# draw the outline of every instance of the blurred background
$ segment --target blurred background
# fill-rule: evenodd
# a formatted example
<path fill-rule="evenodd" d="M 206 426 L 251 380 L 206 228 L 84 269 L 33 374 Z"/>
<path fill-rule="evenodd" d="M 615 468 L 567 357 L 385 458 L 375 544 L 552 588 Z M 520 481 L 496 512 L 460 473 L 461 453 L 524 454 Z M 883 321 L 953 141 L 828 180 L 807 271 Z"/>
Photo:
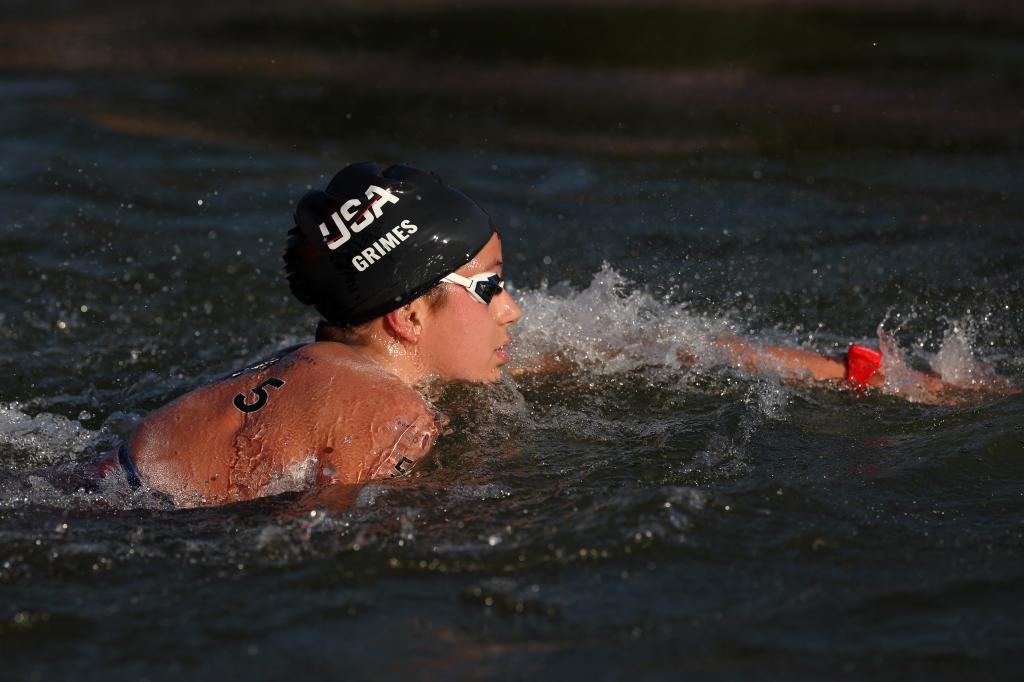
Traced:
<path fill-rule="evenodd" d="M 545 150 L 607 156 L 677 156 L 743 150 L 782 153 L 792 150 L 860 146 L 1003 149 L 1021 144 L 1024 10 L 1012 1 L 876 0 L 758 0 L 653 2 L 465 0 L 461 2 L 418 1 L 146 2 L 50 0 L 23 2 L 6 0 L 0 35 L 0 68 L 7 75 L 61 76 L 96 85 L 58 103 L 66 115 L 122 132 L 259 143 L 337 155 L 353 145 L 414 155 L 419 149 L 447 144 L 479 149 Z"/>

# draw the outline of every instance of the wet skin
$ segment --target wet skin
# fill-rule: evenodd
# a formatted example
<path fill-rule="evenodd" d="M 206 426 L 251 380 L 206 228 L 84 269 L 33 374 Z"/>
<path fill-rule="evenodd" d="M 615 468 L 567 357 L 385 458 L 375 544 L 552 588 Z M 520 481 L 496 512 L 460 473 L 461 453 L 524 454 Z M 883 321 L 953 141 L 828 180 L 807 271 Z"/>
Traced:
<path fill-rule="evenodd" d="M 436 415 L 416 389 L 430 379 L 490 382 L 501 378 L 501 368 L 508 360 L 508 327 L 519 319 L 522 312 L 506 291 L 501 292 L 486 305 L 475 300 L 459 285 L 441 284 L 450 289 L 442 305 L 432 308 L 421 298 L 368 324 L 358 343 L 316 342 L 302 347 L 271 364 L 190 392 L 150 415 L 133 432 L 128 444 L 143 483 L 171 496 L 178 506 L 214 505 L 246 500 L 312 484 L 358 484 L 403 474 L 429 452 L 439 432 Z M 502 273 L 501 243 L 496 233 L 484 248 L 456 273 L 467 277 L 484 272 Z"/>

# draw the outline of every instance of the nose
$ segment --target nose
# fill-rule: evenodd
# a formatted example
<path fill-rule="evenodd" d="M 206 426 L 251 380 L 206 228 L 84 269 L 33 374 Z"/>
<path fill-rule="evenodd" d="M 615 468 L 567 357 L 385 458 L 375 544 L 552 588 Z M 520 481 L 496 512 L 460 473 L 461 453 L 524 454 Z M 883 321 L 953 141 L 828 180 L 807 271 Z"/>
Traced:
<path fill-rule="evenodd" d="M 507 291 L 503 290 L 498 298 L 494 302 L 498 303 L 495 317 L 498 322 L 504 325 L 511 325 L 518 321 L 522 315 L 522 310 L 516 302 Z"/>

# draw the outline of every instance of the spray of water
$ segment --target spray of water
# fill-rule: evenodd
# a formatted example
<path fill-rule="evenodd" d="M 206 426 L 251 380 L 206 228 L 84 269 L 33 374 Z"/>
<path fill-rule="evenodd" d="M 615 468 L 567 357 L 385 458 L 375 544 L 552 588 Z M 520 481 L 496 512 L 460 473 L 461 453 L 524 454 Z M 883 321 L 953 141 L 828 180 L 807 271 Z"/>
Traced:
<path fill-rule="evenodd" d="M 516 292 L 525 314 L 513 330 L 516 349 L 515 367 L 531 367 L 549 355 L 557 353 L 566 355 L 595 374 L 612 374 L 650 366 L 680 366 L 680 348 L 702 365 L 720 361 L 711 340 L 736 333 L 728 321 L 712 319 L 689 312 L 685 305 L 675 305 L 658 300 L 648 292 L 632 286 L 606 263 L 594 276 L 589 286 L 578 292 L 564 283 Z"/>
<path fill-rule="evenodd" d="M 84 427 L 80 422 L 60 415 L 43 413 L 32 416 L 22 411 L 18 403 L 0 404 L 0 447 L 6 452 L 19 453 L 22 465 L 35 466 L 52 465 L 78 456 L 98 441 L 99 434 Z"/>
<path fill-rule="evenodd" d="M 960 320 L 947 320 L 947 327 L 944 333 L 940 348 L 930 362 L 932 369 L 940 375 L 944 381 L 959 388 L 972 389 L 999 386 L 1002 382 L 991 366 L 977 359 L 975 349 L 978 345 L 977 339 L 978 331 L 973 320 L 969 318 Z"/>
<path fill-rule="evenodd" d="M 918 313 L 903 314 L 890 312 L 879 325 L 877 332 L 880 348 L 883 353 L 883 369 L 886 379 L 883 389 L 885 393 L 901 397 L 911 402 L 936 403 L 953 403 L 971 399 L 971 394 L 986 393 L 1001 393 L 1014 390 L 1010 382 L 996 373 L 992 367 L 977 357 L 977 328 L 972 318 L 944 319 L 946 326 L 936 352 L 928 352 L 923 341 L 906 348 L 901 341 L 900 333 L 905 326 L 918 317 Z"/>

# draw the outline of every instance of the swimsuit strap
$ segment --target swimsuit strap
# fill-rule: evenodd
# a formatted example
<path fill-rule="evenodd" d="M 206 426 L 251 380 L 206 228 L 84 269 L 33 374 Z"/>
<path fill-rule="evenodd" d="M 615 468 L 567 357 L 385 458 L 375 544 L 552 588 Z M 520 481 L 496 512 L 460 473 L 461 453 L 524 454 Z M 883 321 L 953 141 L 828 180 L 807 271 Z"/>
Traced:
<path fill-rule="evenodd" d="M 277 362 L 289 354 L 309 344 L 303 343 L 299 343 L 277 351 L 271 355 L 243 368 L 222 376 L 217 379 L 219 381 L 240 376 L 247 373 L 257 371 L 265 368 Z"/>
<path fill-rule="evenodd" d="M 117 454 L 117 459 L 125 473 L 128 483 L 134 488 L 141 487 L 142 484 L 132 459 L 125 444 L 121 444 L 118 449 Z"/>

